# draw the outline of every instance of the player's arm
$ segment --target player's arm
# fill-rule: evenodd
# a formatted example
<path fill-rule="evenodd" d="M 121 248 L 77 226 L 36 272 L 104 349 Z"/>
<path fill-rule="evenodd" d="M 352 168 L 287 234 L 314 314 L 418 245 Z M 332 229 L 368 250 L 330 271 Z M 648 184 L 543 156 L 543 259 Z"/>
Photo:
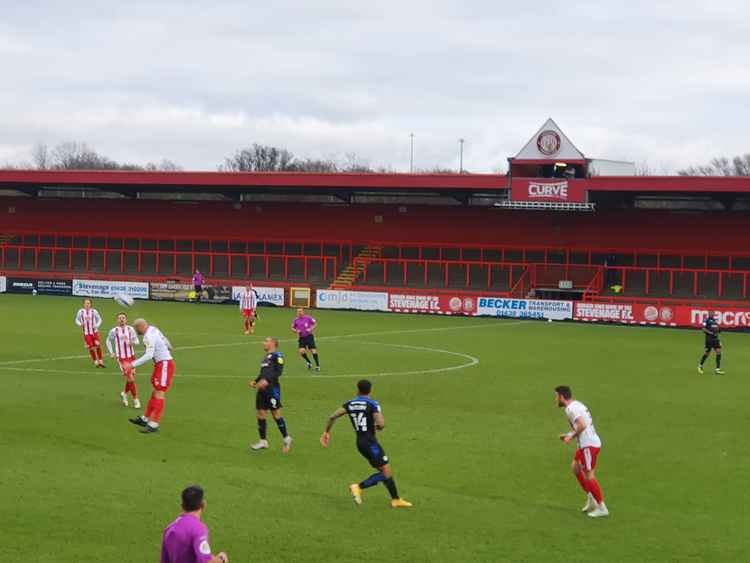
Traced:
<path fill-rule="evenodd" d="M 385 425 L 384 418 L 382 412 L 378 411 L 374 413 L 373 412 L 373 417 L 376 429 L 376 430 L 380 431 L 384 430 Z"/>
<path fill-rule="evenodd" d="M 133 345 L 137 345 L 140 344 L 140 340 L 139 340 L 137 332 L 131 327 L 130 332 L 131 338 Z"/>
<path fill-rule="evenodd" d="M 132 367 L 136 368 L 144 364 L 153 359 L 155 351 L 155 343 L 148 341 L 144 340 L 144 342 L 146 349 L 143 355 L 132 363 Z"/>
<path fill-rule="evenodd" d="M 316 319 L 312 318 L 312 325 L 309 330 L 310 330 L 311 333 L 315 330 L 317 326 L 317 322 Z"/>
<path fill-rule="evenodd" d="M 573 425 L 573 429 L 569 432 L 564 434 L 560 434 L 559 437 L 563 442 L 568 443 L 577 438 L 587 428 L 582 416 L 575 419 Z"/>
<path fill-rule="evenodd" d="M 197 537 L 193 542 L 193 548 L 195 557 L 195 561 L 202 563 L 228 563 L 228 556 L 223 551 L 215 555 L 212 555 L 207 536 Z"/>
<path fill-rule="evenodd" d="M 321 435 L 320 442 L 323 447 L 327 447 L 330 441 L 330 432 L 337 419 L 347 414 L 347 411 L 343 407 L 339 407 L 328 419 L 324 433 Z"/>
<path fill-rule="evenodd" d="M 102 324 L 102 319 L 98 311 L 94 311 L 94 326 L 97 331 Z"/>
<path fill-rule="evenodd" d="M 78 311 L 76 315 L 75 320 L 76 325 L 81 326 L 83 326 L 83 320 L 81 311 Z"/>
<path fill-rule="evenodd" d="M 108 334 L 106 341 L 106 346 L 109 353 L 112 358 L 114 358 L 115 354 L 114 353 L 113 342 L 115 338 L 115 329 L 112 329 Z"/>

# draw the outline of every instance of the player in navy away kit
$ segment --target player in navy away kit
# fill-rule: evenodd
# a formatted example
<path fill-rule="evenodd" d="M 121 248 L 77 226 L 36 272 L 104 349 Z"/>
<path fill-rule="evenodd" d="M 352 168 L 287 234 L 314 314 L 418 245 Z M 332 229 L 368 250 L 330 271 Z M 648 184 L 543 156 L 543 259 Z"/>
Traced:
<path fill-rule="evenodd" d="M 360 483 L 350 485 L 350 491 L 356 504 L 360 505 L 362 501 L 362 490 L 376 485 L 382 481 L 386 487 L 391 497 L 391 507 L 396 508 L 412 507 L 412 504 L 400 498 L 392 474 L 388 458 L 376 438 L 376 430 L 382 431 L 384 427 L 384 419 L 378 402 L 370 398 L 372 384 L 367 380 L 360 380 L 357 385 L 359 395 L 353 399 L 345 403 L 329 418 L 325 430 L 320 439 L 322 446 L 327 447 L 330 441 L 330 432 L 337 419 L 348 414 L 356 434 L 357 448 L 361 455 L 378 471 Z"/>
<path fill-rule="evenodd" d="M 713 349 L 716 355 L 716 366 L 715 373 L 720 375 L 725 373 L 721 369 L 721 356 L 722 350 L 719 336 L 720 328 L 713 314 L 710 314 L 703 325 L 702 329 L 705 335 L 705 340 L 704 353 L 699 363 L 698 370 L 700 374 L 704 374 L 704 364 Z"/>
<path fill-rule="evenodd" d="M 250 447 L 255 452 L 269 447 L 267 436 L 267 414 L 270 409 L 274 419 L 283 438 L 283 453 L 288 453 L 292 443 L 292 439 L 288 434 L 285 421 L 283 417 L 281 399 L 281 390 L 279 380 L 283 372 L 284 362 L 284 355 L 278 351 L 278 338 L 267 337 L 263 342 L 264 354 L 259 375 L 249 383 L 250 387 L 256 389 L 256 411 L 260 441 Z"/>

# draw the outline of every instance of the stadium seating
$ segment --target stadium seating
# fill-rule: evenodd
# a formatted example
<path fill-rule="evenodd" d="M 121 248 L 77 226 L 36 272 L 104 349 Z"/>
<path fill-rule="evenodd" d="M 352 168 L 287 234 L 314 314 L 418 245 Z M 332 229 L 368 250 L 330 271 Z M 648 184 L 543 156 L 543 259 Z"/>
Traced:
<path fill-rule="evenodd" d="M 606 294 L 611 285 L 622 285 L 625 296 L 649 295 L 713 299 L 747 299 L 750 259 L 742 214 L 690 214 L 662 211 L 613 211 L 579 214 L 446 206 L 309 205 L 172 202 L 156 200 L 8 200 L 14 212 L 1 214 L 0 267 L 5 271 L 69 272 L 116 275 L 165 277 L 188 276 L 197 267 L 215 279 L 263 279 L 345 287 L 353 285 L 464 289 L 506 293 L 519 288 L 529 264 L 582 267 L 576 288 Z M 61 215 L 66 222 L 53 233 L 46 230 L 48 224 L 60 225 Z M 353 240 L 340 240 L 341 232 L 353 233 Z"/>

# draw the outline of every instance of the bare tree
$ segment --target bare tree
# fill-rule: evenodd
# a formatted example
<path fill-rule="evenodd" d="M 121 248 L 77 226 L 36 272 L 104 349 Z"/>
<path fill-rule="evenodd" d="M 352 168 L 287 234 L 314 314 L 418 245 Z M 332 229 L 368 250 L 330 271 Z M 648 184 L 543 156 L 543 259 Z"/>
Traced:
<path fill-rule="evenodd" d="M 130 168 L 126 165 L 121 165 L 105 156 L 101 155 L 84 143 L 72 142 L 65 142 L 55 147 L 52 152 L 53 168 L 57 169 L 72 170 L 108 170 L 125 169 Z"/>
<path fill-rule="evenodd" d="M 231 172 L 253 172 L 284 171 L 293 169 L 294 157 L 292 153 L 285 149 L 255 143 L 250 147 L 238 150 L 232 156 L 225 158 L 224 162 L 218 169 Z"/>
<path fill-rule="evenodd" d="M 711 160 L 709 164 L 703 165 L 691 166 L 687 168 L 679 170 L 678 174 L 684 176 L 750 176 L 750 153 L 736 156 L 731 159 L 727 157 L 717 157 Z"/>
<path fill-rule="evenodd" d="M 166 159 L 163 159 L 159 162 L 149 162 L 142 168 L 147 171 L 158 171 L 167 172 L 182 171 L 183 169 L 181 166 L 170 160 Z"/>
<path fill-rule="evenodd" d="M 47 144 L 39 142 L 32 149 L 31 157 L 32 159 L 33 165 L 36 169 L 43 170 L 49 169 L 51 166 L 51 155 Z"/>

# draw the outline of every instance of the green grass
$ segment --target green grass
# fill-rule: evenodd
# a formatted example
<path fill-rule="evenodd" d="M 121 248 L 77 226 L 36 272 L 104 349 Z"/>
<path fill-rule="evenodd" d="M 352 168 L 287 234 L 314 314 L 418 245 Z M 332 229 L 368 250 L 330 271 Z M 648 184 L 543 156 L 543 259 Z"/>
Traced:
<path fill-rule="evenodd" d="M 747 438 L 750 354 L 743 334 L 724 334 L 727 376 L 697 375 L 694 368 L 703 342 L 698 332 L 569 324 L 317 311 L 323 374 L 311 377 L 294 354 L 290 309 L 263 310 L 258 333 L 280 335 L 289 362 L 282 381 L 285 415 L 296 445 L 288 457 L 282 455 L 275 425 L 268 425 L 272 450 L 250 454 L 246 446 L 257 438 L 253 394 L 246 386 L 261 359 L 260 337 L 244 337 L 235 307 L 138 302 L 131 315 L 144 315 L 169 335 L 176 348 L 177 376 L 168 397 L 160 435 L 144 436 L 125 420 L 133 411 L 118 404 L 122 378 L 111 363 L 105 371 L 91 368 L 73 319 L 78 299 L 0 296 L 0 462 L 2 561 L 67 562 L 156 562 L 162 529 L 177 515 L 181 487 L 197 482 L 206 488 L 209 507 L 206 516 L 214 548 L 226 550 L 234 562 L 322 561 L 491 562 L 741 561 L 750 559 L 748 520 L 750 446 Z M 380 439 L 389 455 L 402 496 L 415 503 L 414 510 L 391 511 L 384 487 L 367 490 L 363 507 L 356 508 L 348 498 L 347 485 L 371 473 L 355 449 L 352 429 L 344 419 L 335 427 L 331 447 L 324 451 L 317 442 L 327 416 L 352 394 L 356 376 L 384 374 L 374 379 L 374 395 L 383 405 L 387 426 Z M 568 468 L 574 450 L 555 439 L 567 426 L 562 412 L 553 404 L 553 386 L 566 383 L 591 410 L 604 443 L 597 470 L 612 517 L 592 522 L 578 511 L 585 498 Z M 97 305 L 110 326 L 116 305 L 101 301 Z M 147 372 L 142 369 L 138 377 L 142 397 L 148 394 Z"/>

